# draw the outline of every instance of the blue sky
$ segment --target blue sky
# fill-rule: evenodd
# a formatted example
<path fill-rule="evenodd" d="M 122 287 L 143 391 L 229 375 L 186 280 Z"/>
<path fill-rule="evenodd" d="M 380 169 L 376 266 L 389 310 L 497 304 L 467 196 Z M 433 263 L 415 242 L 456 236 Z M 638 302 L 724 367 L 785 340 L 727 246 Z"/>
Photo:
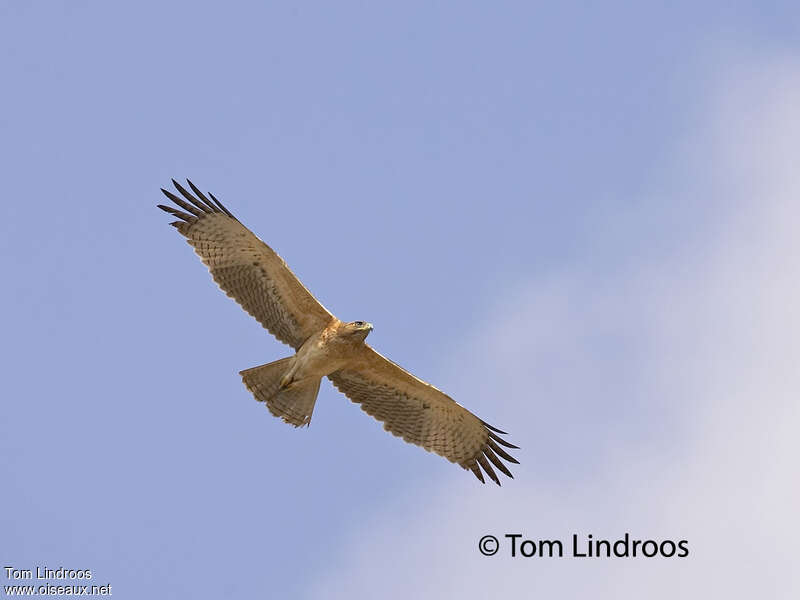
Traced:
<path fill-rule="evenodd" d="M 5 84 L 0 115 L 0 158 L 4 167 L 0 246 L 6 293 L 0 298 L 4 384 L 0 444 L 0 560 L 4 566 L 88 568 L 119 597 L 360 597 L 487 597 L 491 590 L 519 593 L 593 593 L 598 597 L 704 595 L 796 597 L 800 582 L 790 561 L 797 533 L 798 321 L 798 146 L 800 134 L 800 11 L 791 3 L 566 4 L 389 3 L 269 3 L 4 3 L 0 8 L 0 53 Z M 280 358 L 289 352 L 221 292 L 155 204 L 171 178 L 188 178 L 215 195 L 283 257 L 322 303 L 342 318 L 374 322 L 370 344 L 510 434 L 522 463 L 502 488 L 480 486 L 468 472 L 396 439 L 324 382 L 310 429 L 297 431 L 270 416 L 241 386 L 238 370 Z M 574 532 L 689 539 L 693 555 L 683 561 L 530 561 L 478 555 L 481 534 L 511 532 L 566 538 Z"/>

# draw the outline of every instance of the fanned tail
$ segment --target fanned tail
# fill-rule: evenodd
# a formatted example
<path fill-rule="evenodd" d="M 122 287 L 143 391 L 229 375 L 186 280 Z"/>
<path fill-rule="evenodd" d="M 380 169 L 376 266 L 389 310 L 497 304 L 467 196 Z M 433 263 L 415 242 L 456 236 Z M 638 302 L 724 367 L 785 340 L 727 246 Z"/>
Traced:
<path fill-rule="evenodd" d="M 311 418 L 319 389 L 321 378 L 292 383 L 288 388 L 281 388 L 280 383 L 283 377 L 291 367 L 295 357 L 291 356 L 271 363 L 244 370 L 240 372 L 245 385 L 258 401 L 265 402 L 271 413 L 296 427 L 310 424 Z"/>

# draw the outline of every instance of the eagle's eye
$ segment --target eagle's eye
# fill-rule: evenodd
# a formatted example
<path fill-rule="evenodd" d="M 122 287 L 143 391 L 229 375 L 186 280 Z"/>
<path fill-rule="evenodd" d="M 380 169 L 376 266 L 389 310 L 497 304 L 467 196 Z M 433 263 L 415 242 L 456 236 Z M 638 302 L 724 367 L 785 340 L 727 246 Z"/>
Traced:
<path fill-rule="evenodd" d="M 358 327 L 362 327 L 364 324 L 364 322 L 362 321 L 355 321 L 353 324 Z"/>

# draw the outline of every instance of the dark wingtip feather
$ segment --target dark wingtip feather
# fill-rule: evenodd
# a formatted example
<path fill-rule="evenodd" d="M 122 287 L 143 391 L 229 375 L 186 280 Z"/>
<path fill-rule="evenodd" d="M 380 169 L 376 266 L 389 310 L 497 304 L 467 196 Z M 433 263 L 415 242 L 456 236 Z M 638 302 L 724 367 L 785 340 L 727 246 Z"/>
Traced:
<path fill-rule="evenodd" d="M 482 484 L 486 484 L 482 473 L 476 461 L 473 461 L 468 467 Z"/>
<path fill-rule="evenodd" d="M 489 429 L 495 432 L 503 435 L 507 435 L 507 432 L 501 430 L 493 426 L 482 420 L 481 419 L 481 423 Z"/>
<path fill-rule="evenodd" d="M 489 459 L 491 463 L 503 473 L 507 476 L 513 479 L 513 476 L 506 466 L 505 466 L 495 454 L 489 447 L 485 447 L 483 450 L 484 455 Z"/>
<path fill-rule="evenodd" d="M 211 193 L 209 191 L 209 195 L 219 208 L 226 214 L 230 217 L 235 219 L 234 215 L 226 208 L 222 205 L 220 201 Z"/>
<path fill-rule="evenodd" d="M 192 203 L 187 202 L 175 196 L 171 196 L 170 199 L 180 207 L 185 210 L 192 214 L 196 217 L 200 217 L 206 212 L 198 207 Z"/>
<path fill-rule="evenodd" d="M 477 459 L 478 463 L 481 467 L 497 485 L 501 485 L 499 479 L 494 471 L 492 467 L 486 459 L 484 455 L 480 455 Z"/>
<path fill-rule="evenodd" d="M 498 445 L 496 444 L 494 440 L 490 438 L 487 442 L 489 447 L 499 456 L 507 461 L 516 464 L 520 464 L 514 457 L 509 454 Z"/>
<path fill-rule="evenodd" d="M 179 183 L 173 179 L 172 182 L 175 187 L 183 196 L 185 198 L 204 213 L 212 213 L 219 212 L 198 189 L 187 178 L 187 182 L 192 189 L 202 199 L 199 200 L 193 196 Z"/>
<path fill-rule="evenodd" d="M 187 182 L 192 190 L 205 205 L 207 205 L 208 209 L 213 212 L 219 212 L 219 210 L 193 183 L 192 181 L 187 178 Z"/>
<path fill-rule="evenodd" d="M 178 191 L 195 207 L 201 211 L 200 214 L 212 212 L 217 212 L 213 210 L 211 210 L 202 202 L 196 198 L 181 185 L 176 181 L 172 179 L 173 184 Z"/>
<path fill-rule="evenodd" d="M 161 191 L 174 203 L 179 206 L 185 206 L 186 202 L 168 190 L 161 188 Z M 194 209 L 195 211 L 198 209 Z"/>
<path fill-rule="evenodd" d="M 157 207 L 166 212 L 183 220 L 187 222 L 192 222 L 196 217 L 192 215 L 185 213 L 174 208 L 169 206 L 159 204 Z"/>
<path fill-rule="evenodd" d="M 496 434 L 491 431 L 488 432 L 489 437 L 497 442 L 502 445 L 509 448 L 516 449 L 520 448 L 506 441 L 501 438 Z"/>

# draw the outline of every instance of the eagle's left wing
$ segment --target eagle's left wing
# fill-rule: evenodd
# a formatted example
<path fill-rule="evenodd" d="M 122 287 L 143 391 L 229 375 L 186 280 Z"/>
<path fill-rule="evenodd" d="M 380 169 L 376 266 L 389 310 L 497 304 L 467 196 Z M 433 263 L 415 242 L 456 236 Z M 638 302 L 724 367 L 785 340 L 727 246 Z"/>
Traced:
<path fill-rule="evenodd" d="M 278 339 L 298 349 L 311 336 L 322 330 L 334 318 L 320 302 L 309 292 L 277 253 L 243 225 L 210 193 L 211 201 L 187 179 L 194 196 L 174 180 L 172 181 L 182 198 L 162 188 L 163 193 L 181 209 L 164 205 L 157 206 L 180 219 L 172 223 L 194 248 L 219 286 Z"/>
<path fill-rule="evenodd" d="M 417 378 L 365 344 L 362 352 L 352 367 L 336 371 L 328 376 L 335 386 L 370 415 L 383 422 L 385 429 L 409 442 L 434 452 L 472 471 L 480 481 L 484 482 L 481 468 L 500 486 L 500 482 L 491 464 L 508 476 L 513 477 L 500 458 L 513 463 L 519 462 L 500 447 L 517 448 L 497 435 L 505 433 L 487 424 L 435 387 Z"/>

